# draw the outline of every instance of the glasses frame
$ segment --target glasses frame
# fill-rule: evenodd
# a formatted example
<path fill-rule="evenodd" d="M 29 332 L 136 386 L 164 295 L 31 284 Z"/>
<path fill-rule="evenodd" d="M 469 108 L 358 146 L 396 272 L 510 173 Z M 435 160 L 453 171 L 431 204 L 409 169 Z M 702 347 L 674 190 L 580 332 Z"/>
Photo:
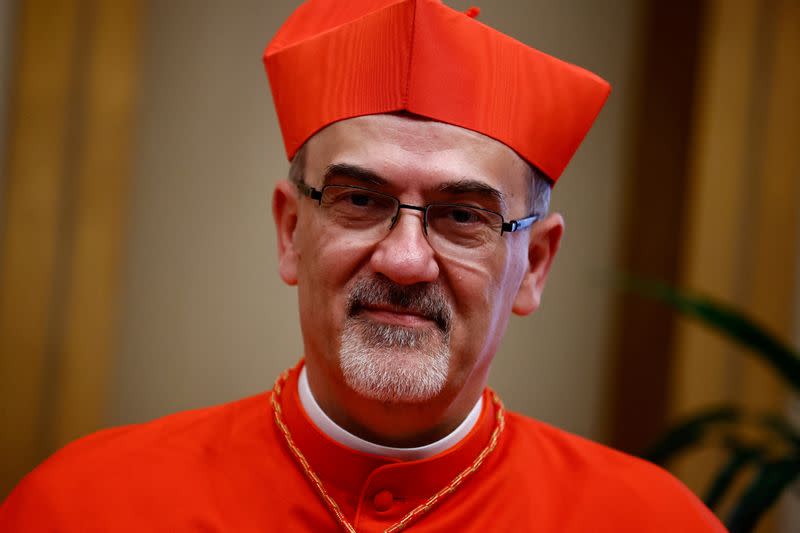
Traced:
<path fill-rule="evenodd" d="M 492 210 L 480 207 L 464 204 L 441 202 L 435 202 L 422 206 L 403 203 L 395 196 L 364 187 L 349 185 L 329 184 L 317 189 L 303 182 L 294 182 L 298 189 L 303 195 L 317 201 L 320 206 L 324 191 L 329 187 L 345 187 L 364 191 L 393 199 L 397 204 L 397 211 L 391 220 L 390 231 L 399 219 L 400 209 L 408 209 L 422 212 L 423 230 L 426 237 L 428 233 L 427 221 L 428 209 L 433 206 L 465 207 L 491 213 L 499 217 L 501 221 L 500 234 L 516 232 L 531 226 L 542 217 L 538 214 L 532 214 L 523 218 L 506 221 L 502 214 Z"/>

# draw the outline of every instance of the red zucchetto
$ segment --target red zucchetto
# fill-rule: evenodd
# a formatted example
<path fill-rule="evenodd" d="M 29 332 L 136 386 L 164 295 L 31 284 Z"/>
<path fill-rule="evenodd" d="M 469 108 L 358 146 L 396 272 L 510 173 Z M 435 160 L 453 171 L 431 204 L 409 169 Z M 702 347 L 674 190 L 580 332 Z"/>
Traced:
<path fill-rule="evenodd" d="M 611 88 L 607 82 L 592 73 L 527 46 L 461 12 L 451 9 L 437 0 L 310 0 L 298 8 L 279 30 L 264 52 L 264 60 L 289 160 L 310 136 L 335 121 L 362 115 L 396 112 L 401 110 L 479 132 L 506 144 L 556 182 L 604 105 Z"/>

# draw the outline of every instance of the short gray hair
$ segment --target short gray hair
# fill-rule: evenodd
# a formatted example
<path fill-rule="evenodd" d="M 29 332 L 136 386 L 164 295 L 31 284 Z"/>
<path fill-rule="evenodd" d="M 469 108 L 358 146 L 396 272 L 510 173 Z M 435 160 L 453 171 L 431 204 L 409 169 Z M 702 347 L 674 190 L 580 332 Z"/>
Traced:
<path fill-rule="evenodd" d="M 306 146 L 305 142 L 296 152 L 290 163 L 288 178 L 290 181 L 296 185 L 304 182 L 304 177 L 306 157 Z"/>
<path fill-rule="evenodd" d="M 552 183 L 543 172 L 533 165 L 528 164 L 528 177 L 530 181 L 528 200 L 528 214 L 534 214 L 544 217 L 547 213 L 549 209 Z M 288 177 L 290 181 L 296 184 L 303 183 L 304 179 L 306 156 L 306 144 L 303 144 L 296 153 L 291 162 Z"/>
<path fill-rule="evenodd" d="M 543 217 L 548 213 L 552 187 L 552 182 L 543 172 L 533 165 L 528 164 L 529 172 L 530 185 L 528 202 L 529 214 L 535 214 Z"/>

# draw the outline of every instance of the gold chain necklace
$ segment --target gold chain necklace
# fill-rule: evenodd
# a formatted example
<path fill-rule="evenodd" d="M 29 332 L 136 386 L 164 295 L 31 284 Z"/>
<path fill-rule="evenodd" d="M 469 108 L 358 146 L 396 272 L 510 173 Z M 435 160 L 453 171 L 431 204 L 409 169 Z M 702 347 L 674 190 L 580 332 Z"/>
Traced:
<path fill-rule="evenodd" d="M 496 424 L 488 444 L 478 455 L 471 465 L 461 472 L 447 485 L 424 502 L 409 512 L 398 522 L 386 529 L 383 533 L 393 533 L 403 530 L 413 521 L 432 509 L 439 501 L 456 490 L 466 478 L 478 470 L 488 455 L 493 452 L 505 427 L 504 406 L 495 392 L 491 390 L 492 400 L 496 408 Z M 300 465 L 303 471 L 329 509 L 335 516 L 343 529 L 349 533 L 356 533 L 355 529 L 342 512 L 335 500 L 330 496 L 302 453 L 295 443 L 288 428 L 282 419 L 282 411 L 279 400 L 284 385 L 290 372 L 285 370 L 279 377 L 274 385 L 271 401 L 275 421 L 282 433 L 290 450 Z"/>

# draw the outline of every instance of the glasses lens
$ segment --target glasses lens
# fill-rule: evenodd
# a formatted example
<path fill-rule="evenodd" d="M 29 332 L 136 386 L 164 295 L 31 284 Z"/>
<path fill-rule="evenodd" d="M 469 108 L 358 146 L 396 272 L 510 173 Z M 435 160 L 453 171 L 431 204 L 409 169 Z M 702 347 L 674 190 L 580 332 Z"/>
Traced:
<path fill-rule="evenodd" d="M 499 237 L 503 220 L 499 214 L 479 208 L 462 205 L 440 204 L 430 204 L 427 213 L 427 221 L 429 237 L 437 247 L 446 248 L 446 250 L 455 253 L 462 251 L 479 252 L 491 247 Z"/>
<path fill-rule="evenodd" d="M 323 190 L 321 202 L 332 222 L 349 229 L 368 229 L 385 224 L 388 226 L 392 217 L 396 214 L 398 202 L 394 197 L 366 189 L 347 186 L 326 186 Z"/>
<path fill-rule="evenodd" d="M 440 252 L 453 256 L 473 258 L 493 253 L 494 246 L 500 237 L 503 220 L 498 213 L 477 207 L 457 204 L 429 204 L 425 214 L 428 240 L 433 248 Z M 323 187 L 320 204 L 330 222 L 345 230 L 356 231 L 365 239 L 381 239 L 391 227 L 394 217 L 398 214 L 399 200 L 392 196 L 361 187 L 340 185 L 331 185 Z"/>

